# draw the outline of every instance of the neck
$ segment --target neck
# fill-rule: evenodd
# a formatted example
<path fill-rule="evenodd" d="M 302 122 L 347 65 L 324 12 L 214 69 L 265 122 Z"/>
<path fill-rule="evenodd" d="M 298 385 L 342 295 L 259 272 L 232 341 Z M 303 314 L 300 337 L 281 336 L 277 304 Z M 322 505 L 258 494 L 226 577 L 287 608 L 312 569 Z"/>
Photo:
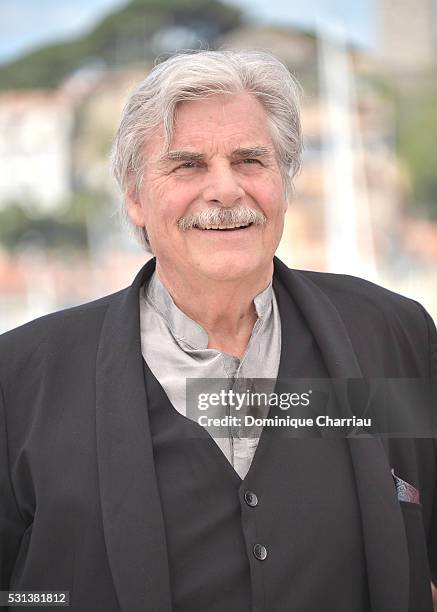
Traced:
<path fill-rule="evenodd" d="M 267 287 L 272 278 L 273 270 L 273 262 L 263 271 L 242 279 L 218 280 L 195 274 L 185 275 L 163 267 L 157 260 L 156 271 L 162 283 L 167 289 L 178 308 L 204 328 L 209 338 L 208 348 L 214 348 L 238 356 L 243 354 L 252 331 L 257 315 L 253 299 Z"/>

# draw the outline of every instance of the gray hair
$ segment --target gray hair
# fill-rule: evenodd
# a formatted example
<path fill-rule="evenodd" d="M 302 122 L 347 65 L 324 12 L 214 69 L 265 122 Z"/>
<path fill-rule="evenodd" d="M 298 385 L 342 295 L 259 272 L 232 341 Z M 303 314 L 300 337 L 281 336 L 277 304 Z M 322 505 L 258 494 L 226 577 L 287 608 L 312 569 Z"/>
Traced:
<path fill-rule="evenodd" d="M 117 181 L 124 194 L 133 189 L 136 197 L 141 189 L 145 164 L 144 151 L 147 140 L 156 129 L 163 125 L 166 146 L 169 147 L 172 139 L 174 120 L 177 105 L 181 102 L 201 99 L 218 94 L 233 94 L 245 92 L 253 94 L 263 106 L 267 114 L 270 130 L 282 176 L 286 197 L 291 192 L 294 178 L 300 169 L 302 152 L 302 139 L 299 108 L 300 86 L 286 67 L 275 57 L 265 52 L 249 51 L 221 50 L 217 51 L 191 51 L 178 53 L 154 67 L 144 80 L 138 84 L 131 94 L 125 107 L 120 125 L 114 141 L 112 153 L 112 168 Z M 140 242 L 146 249 L 150 249 L 146 231 L 142 228 L 135 227 L 135 232 Z M 123 213 L 127 219 L 126 210 L 123 205 Z"/>

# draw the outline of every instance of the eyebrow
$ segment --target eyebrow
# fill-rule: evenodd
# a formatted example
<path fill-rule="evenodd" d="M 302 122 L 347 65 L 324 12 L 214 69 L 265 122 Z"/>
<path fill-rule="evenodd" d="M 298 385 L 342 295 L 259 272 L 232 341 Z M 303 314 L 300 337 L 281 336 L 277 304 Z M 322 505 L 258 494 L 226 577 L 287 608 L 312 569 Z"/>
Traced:
<path fill-rule="evenodd" d="M 264 157 L 272 154 L 272 149 L 268 147 L 262 146 L 254 146 L 252 147 L 245 147 L 236 149 L 232 153 L 232 157 L 236 157 L 240 158 L 247 157 Z"/>
<path fill-rule="evenodd" d="M 163 163 L 168 162 L 205 161 L 205 156 L 203 153 L 186 150 L 172 150 L 165 153 L 159 158 L 159 162 Z M 263 146 L 255 146 L 251 147 L 244 147 L 235 149 L 231 154 L 231 157 L 239 159 L 249 157 L 263 157 L 271 155 L 273 152 L 271 148 Z"/>
<path fill-rule="evenodd" d="M 169 151 L 162 155 L 159 159 L 160 162 L 177 161 L 201 161 L 205 159 L 204 154 L 197 152 L 185 150 L 172 150 L 174 151 Z"/>

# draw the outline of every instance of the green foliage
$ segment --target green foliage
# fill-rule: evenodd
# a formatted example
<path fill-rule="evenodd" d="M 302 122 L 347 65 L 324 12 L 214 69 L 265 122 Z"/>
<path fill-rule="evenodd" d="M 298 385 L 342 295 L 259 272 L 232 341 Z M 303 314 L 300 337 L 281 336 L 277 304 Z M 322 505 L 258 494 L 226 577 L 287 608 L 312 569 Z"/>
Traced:
<path fill-rule="evenodd" d="M 86 223 L 89 215 L 94 213 L 104 206 L 106 200 L 102 194 L 96 193 L 81 192 L 74 195 L 63 210 L 56 215 L 47 213 L 36 213 L 18 203 L 12 203 L 0 211 L 0 244 L 8 250 L 19 250 L 23 244 L 36 239 L 51 251 L 62 251 L 77 252 L 87 248 L 87 234 Z"/>
<path fill-rule="evenodd" d="M 0 68 L 0 89 L 43 88 L 53 88 L 68 74 L 80 66 L 81 61 L 91 52 L 87 39 L 50 45 L 37 50 L 26 56 Z"/>
<path fill-rule="evenodd" d="M 0 211 L 0 244 L 4 245 L 7 248 L 11 248 L 14 244 L 25 231 L 27 229 L 29 220 L 25 212 L 19 205 L 14 204 Z"/>
<path fill-rule="evenodd" d="M 217 36 L 238 26 L 241 22 L 241 11 L 218 0 L 132 0 L 127 5 L 107 16 L 92 30 L 78 39 L 47 46 L 30 53 L 19 59 L 0 67 L 0 89 L 41 88 L 53 88 L 72 72 L 97 59 L 103 60 L 109 68 L 130 61 L 144 61 L 148 54 L 151 58 L 154 52 L 151 42 L 153 35 L 166 27 L 183 26 L 192 29 L 201 40 L 212 46 Z"/>

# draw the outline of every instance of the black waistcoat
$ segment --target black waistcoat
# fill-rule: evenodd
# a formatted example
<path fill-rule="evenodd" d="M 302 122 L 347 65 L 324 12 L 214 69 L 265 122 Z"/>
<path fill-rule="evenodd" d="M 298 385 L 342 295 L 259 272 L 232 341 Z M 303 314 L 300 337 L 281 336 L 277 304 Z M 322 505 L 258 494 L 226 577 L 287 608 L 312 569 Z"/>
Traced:
<path fill-rule="evenodd" d="M 369 612 L 369 603 L 359 509 L 348 448 L 345 439 L 291 438 L 278 435 L 276 428 L 265 427 L 248 474 L 242 481 L 210 435 L 198 424 L 179 414 L 145 363 L 145 377 L 156 472 L 166 531 L 173 609 L 182 612 Z M 301 314 L 284 288 L 277 281 L 274 286 L 281 318 L 282 338 L 281 358 L 278 377 L 327 378 L 328 374 L 317 346 Z"/>

